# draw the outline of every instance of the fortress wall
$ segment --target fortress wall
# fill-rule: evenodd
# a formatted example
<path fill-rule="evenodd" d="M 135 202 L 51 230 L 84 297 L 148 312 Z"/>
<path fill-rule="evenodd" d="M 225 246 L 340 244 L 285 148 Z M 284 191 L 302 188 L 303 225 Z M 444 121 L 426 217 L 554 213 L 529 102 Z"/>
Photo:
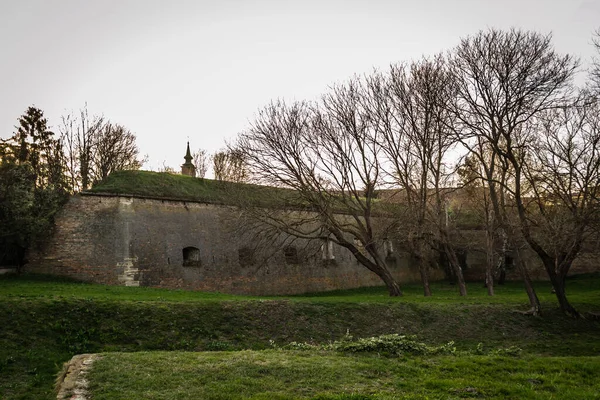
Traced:
<path fill-rule="evenodd" d="M 107 272 L 115 269 L 117 261 L 115 250 L 120 231 L 117 226 L 119 198 L 113 197 L 94 197 L 72 196 L 56 217 L 55 226 L 52 236 L 45 241 L 42 248 L 33 248 L 28 255 L 28 262 L 24 269 L 28 272 L 44 273 L 67 276 L 86 281 L 114 284 L 118 282 Z"/>
<path fill-rule="evenodd" d="M 57 217 L 55 231 L 42 248 L 30 251 L 25 271 L 69 276 L 80 280 L 114 285 L 162 287 L 257 295 L 291 294 L 381 285 L 381 280 L 356 261 L 348 250 L 333 245 L 334 262 L 323 260 L 319 243 L 295 242 L 296 254 L 293 260 L 285 256 L 283 249 L 254 254 L 253 261 L 240 256 L 240 249 L 254 247 L 253 238 L 240 238 L 230 229 L 236 225 L 236 209 L 229 206 L 211 204 L 120 196 L 94 195 L 74 195 Z M 464 273 L 467 280 L 484 281 L 485 254 L 478 243 L 484 240 L 482 231 L 466 231 L 461 233 L 464 243 L 458 245 L 466 250 L 466 266 Z M 405 252 L 395 251 L 395 261 L 390 261 L 390 270 L 400 284 L 420 281 L 419 269 Z M 572 274 L 598 271 L 597 251 L 585 251 L 572 268 Z M 548 279 L 537 256 L 530 251 L 522 251 L 533 279 Z M 198 248 L 198 261 L 184 266 L 183 248 Z M 443 271 L 436 269 L 431 271 L 431 280 L 443 279 Z M 521 279 L 518 271 L 514 268 L 508 271 L 507 279 Z M 396 250 L 401 248 L 399 244 L 393 244 Z"/>
<path fill-rule="evenodd" d="M 464 271 L 465 280 L 470 281 L 485 281 L 486 258 L 485 249 L 485 232 L 476 230 L 460 231 L 461 239 L 460 247 L 466 250 L 467 255 L 466 260 L 468 266 Z M 600 242 L 590 243 L 585 245 L 570 269 L 569 275 L 591 273 L 600 271 L 600 267 L 598 251 L 600 247 Z M 524 261 L 531 279 L 534 280 L 548 280 L 548 276 L 538 255 L 523 242 L 518 254 L 514 251 L 509 252 L 510 256 L 514 258 L 520 257 Z M 522 280 L 521 275 L 515 264 L 516 260 L 513 260 L 512 266 L 507 269 L 506 280 Z"/>
<path fill-rule="evenodd" d="M 253 246 L 252 239 L 241 239 L 229 228 L 235 225 L 236 210 L 228 206 L 190 202 L 149 199 L 123 196 L 87 195 L 73 196 L 58 216 L 54 234 L 42 248 L 30 252 L 26 271 L 68 276 L 85 281 L 118 285 L 164 287 L 260 295 L 300 293 L 378 285 L 382 285 L 380 279 L 357 262 L 347 250 L 337 246 L 333 247 L 334 261 L 324 261 L 318 244 L 309 245 L 297 243 L 295 261 L 285 257 L 283 250 L 254 255 L 254 262 L 240 259 L 239 249 Z M 418 268 L 411 266 L 405 254 L 398 253 L 390 268 L 400 283 L 419 280 Z M 183 248 L 192 247 L 199 249 L 199 262 L 185 267 Z M 434 272 L 432 278 L 441 278 L 441 273 Z"/>

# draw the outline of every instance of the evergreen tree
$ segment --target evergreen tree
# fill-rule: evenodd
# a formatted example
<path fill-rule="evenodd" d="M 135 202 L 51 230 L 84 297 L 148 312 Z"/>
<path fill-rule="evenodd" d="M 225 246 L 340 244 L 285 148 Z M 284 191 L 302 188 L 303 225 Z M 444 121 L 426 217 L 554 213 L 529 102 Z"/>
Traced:
<path fill-rule="evenodd" d="M 27 109 L 24 115 L 19 118 L 15 134 L 0 143 L 0 265 L 15 265 L 20 268 L 25 262 L 26 253 L 30 246 L 35 245 L 48 234 L 52 226 L 54 216 L 67 198 L 67 194 L 61 145 L 49 128 L 41 110 L 32 106 Z"/>

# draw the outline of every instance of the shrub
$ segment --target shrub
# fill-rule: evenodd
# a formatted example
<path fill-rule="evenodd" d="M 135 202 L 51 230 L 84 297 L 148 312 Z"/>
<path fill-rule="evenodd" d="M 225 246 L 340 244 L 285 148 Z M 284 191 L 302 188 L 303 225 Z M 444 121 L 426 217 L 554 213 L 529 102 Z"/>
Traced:
<path fill-rule="evenodd" d="M 375 337 L 357 339 L 356 341 L 342 341 L 333 343 L 333 348 L 338 351 L 355 353 L 366 352 L 372 352 L 397 355 L 408 354 L 418 355 L 435 354 L 451 354 L 455 352 L 454 342 L 450 342 L 444 345 L 436 347 L 427 345 L 416 340 L 416 336 L 412 335 L 408 335 L 388 334 Z"/>

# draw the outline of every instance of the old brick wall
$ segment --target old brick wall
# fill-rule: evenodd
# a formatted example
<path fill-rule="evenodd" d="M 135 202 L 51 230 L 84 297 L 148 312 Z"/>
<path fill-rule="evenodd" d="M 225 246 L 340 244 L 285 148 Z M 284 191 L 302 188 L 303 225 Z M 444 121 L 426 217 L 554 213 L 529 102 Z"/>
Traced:
<path fill-rule="evenodd" d="M 70 276 L 82 280 L 108 284 L 178 288 L 260 295 L 299 293 L 377 285 L 382 284 L 378 277 L 360 265 L 347 250 L 334 246 L 334 261 L 324 261 L 319 248 L 297 244 L 295 261 L 285 257 L 283 249 L 267 254 L 255 253 L 252 260 L 240 259 L 240 249 L 253 246 L 252 239 L 240 239 L 230 228 L 235 222 L 235 209 L 228 206 L 201 203 L 87 194 L 73 196 L 57 218 L 55 231 L 44 247 L 30 252 L 27 271 Z M 390 263 L 392 272 L 400 282 L 416 281 L 420 278 L 416 266 L 411 266 L 406 256 L 399 252 L 395 262 Z M 184 248 L 192 247 L 199 250 L 199 261 L 184 266 Z M 434 271 L 433 278 L 440 278 L 439 274 Z"/>
<path fill-rule="evenodd" d="M 467 267 L 464 271 L 464 276 L 467 281 L 485 281 L 486 256 L 485 251 L 485 232 L 474 230 L 471 231 L 460 231 L 461 239 L 460 240 L 462 249 L 466 251 Z M 600 243 L 588 243 L 581 251 L 570 270 L 569 275 L 583 274 L 600 271 L 600 265 L 598 262 L 598 250 Z M 519 257 L 524 261 L 532 280 L 548 280 L 548 276 L 538 255 L 523 241 L 518 254 L 514 251 L 508 252 L 514 258 Z M 521 276 L 514 262 L 513 266 L 507 270 L 506 280 L 522 280 Z"/>
<path fill-rule="evenodd" d="M 25 271 L 69 276 L 80 280 L 114 284 L 119 283 L 115 275 L 107 272 L 115 270 L 118 261 L 116 251 L 118 238 L 121 233 L 118 226 L 119 198 L 115 197 L 77 196 L 72 196 L 57 216 L 54 230 L 52 236 L 47 239 L 42 248 L 36 248 L 31 250 L 28 256 L 29 263 L 25 267 Z"/>
<path fill-rule="evenodd" d="M 245 254 L 243 248 L 253 248 L 253 238 L 239 238 L 231 228 L 236 224 L 236 210 L 228 206 L 211 204 L 120 196 L 86 194 L 72 197 L 57 218 L 55 231 L 42 248 L 31 250 L 26 271 L 69 276 L 81 280 L 107 284 L 177 288 L 257 295 L 290 294 L 378 285 L 383 285 L 378 277 L 359 264 L 347 250 L 333 245 L 334 260 L 324 261 L 318 244 L 306 245 L 296 242 L 294 257 L 286 257 L 283 249 L 275 248 L 267 254 Z M 466 280 L 483 280 L 485 264 L 481 231 L 462 232 L 467 265 L 464 272 Z M 389 262 L 390 269 L 400 284 L 420 281 L 419 269 L 398 244 L 394 244 L 394 259 Z M 585 251 L 573 267 L 571 274 L 598 271 L 596 252 Z M 531 251 L 523 251 L 533 279 L 548 279 L 540 263 Z M 197 249 L 197 261 L 184 263 L 185 248 Z M 431 280 L 443 279 L 443 270 L 431 270 Z M 516 268 L 508 271 L 507 279 L 521 279 Z"/>

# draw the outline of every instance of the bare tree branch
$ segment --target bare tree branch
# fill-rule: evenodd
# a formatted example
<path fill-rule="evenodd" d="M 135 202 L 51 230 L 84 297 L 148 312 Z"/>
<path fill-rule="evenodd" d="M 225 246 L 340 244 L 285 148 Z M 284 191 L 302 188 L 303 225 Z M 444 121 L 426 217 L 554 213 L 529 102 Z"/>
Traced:
<path fill-rule="evenodd" d="M 193 163 L 196 169 L 196 176 L 200 178 L 205 178 L 208 170 L 209 165 L 210 157 L 208 153 L 205 149 L 200 149 L 192 154 L 193 159 Z"/>

